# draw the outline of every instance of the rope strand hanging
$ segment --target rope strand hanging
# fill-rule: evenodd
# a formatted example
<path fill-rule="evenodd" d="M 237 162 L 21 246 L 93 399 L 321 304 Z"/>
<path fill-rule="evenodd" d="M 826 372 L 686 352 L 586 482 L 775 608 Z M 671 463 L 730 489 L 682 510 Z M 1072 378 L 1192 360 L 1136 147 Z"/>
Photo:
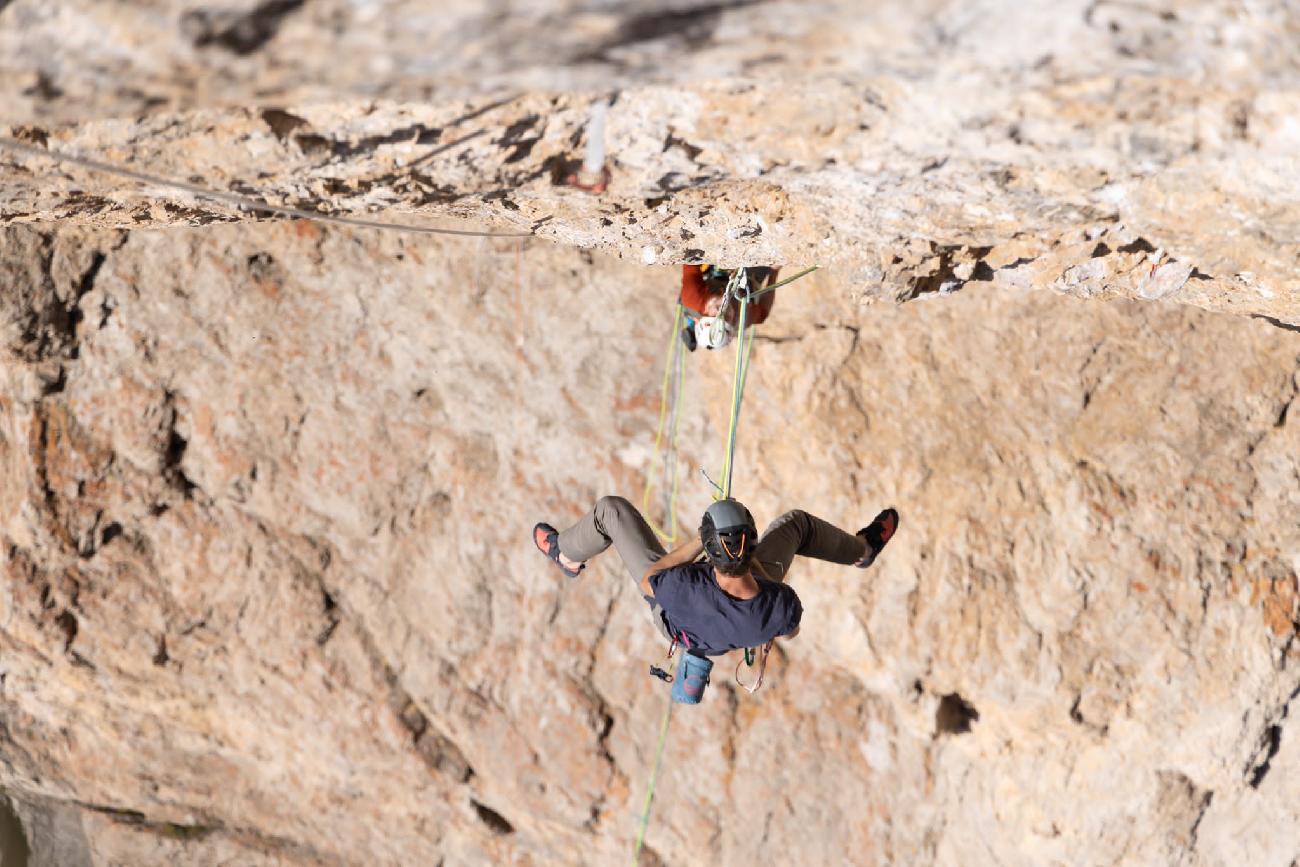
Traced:
<path fill-rule="evenodd" d="M 666 743 L 673 703 L 670 696 L 662 720 L 654 764 L 643 807 L 638 834 L 635 844 L 632 860 L 633 867 L 637 867 L 648 827 L 654 793 Z"/>
<path fill-rule="evenodd" d="M 172 188 L 199 197 L 258 212 L 343 225 L 352 227 L 416 233 L 473 237 L 532 237 L 532 232 L 498 232 L 418 226 L 331 215 L 287 206 L 272 205 L 244 195 L 209 189 L 193 183 L 162 177 L 71 153 L 44 149 L 5 137 L 0 137 L 0 148 L 110 174 L 147 184 Z"/>
<path fill-rule="evenodd" d="M 748 326 L 748 313 L 749 295 L 745 268 L 736 270 L 728 284 L 718 316 L 724 316 L 729 302 L 733 300 L 738 301 L 736 352 L 735 366 L 733 372 L 732 400 L 729 420 L 727 441 L 720 484 L 715 486 L 715 500 L 730 498 L 731 492 L 736 438 L 752 339 L 752 330 Z"/>
<path fill-rule="evenodd" d="M 655 468 L 648 472 L 642 498 L 642 512 L 654 532 L 670 544 L 676 541 L 679 523 L 676 508 L 678 489 L 677 456 L 677 439 L 681 416 L 681 403 L 685 355 L 679 335 L 685 319 L 684 307 L 678 301 L 673 327 L 670 333 L 662 384 L 659 417 L 651 461 L 652 469 L 659 462 L 667 422 L 668 442 L 663 451 L 661 482 L 665 496 L 665 519 L 668 524 L 667 530 L 657 524 L 649 514 L 649 505 L 655 479 Z"/>
<path fill-rule="evenodd" d="M 754 298 L 790 283 L 818 269 L 814 266 L 756 293 L 749 292 L 745 268 L 736 269 L 728 283 L 718 313 L 719 320 L 725 316 L 728 305 L 734 301 L 739 305 L 737 315 L 738 331 L 727 439 L 720 485 L 701 470 L 713 489 L 715 500 L 730 497 L 734 466 L 735 448 L 754 331 L 748 322 L 748 306 Z M 671 484 L 666 482 L 671 539 L 675 540 L 677 527 L 676 512 L 677 479 L 676 474 L 676 447 L 677 425 L 680 418 L 681 380 L 684 355 L 678 336 L 684 317 L 683 306 L 678 301 L 661 390 L 660 414 L 654 449 L 654 459 L 658 458 L 668 415 L 670 380 L 676 380 L 676 390 L 674 394 L 668 451 L 670 455 Z M 638 864 L 648 828 L 654 794 L 666 744 L 673 703 L 670 695 L 661 725 L 652 773 L 648 784 L 632 859 L 633 867 Z M 758 677 L 752 687 L 740 680 L 738 663 L 735 681 L 752 694 L 761 687 L 768 657 L 774 642 L 770 641 L 760 649 Z M 643 498 L 643 513 L 647 510 L 654 477 L 648 473 Z M 746 648 L 744 662 L 753 664 L 754 653 Z M 669 536 L 647 517 L 653 529 L 661 536 Z"/>

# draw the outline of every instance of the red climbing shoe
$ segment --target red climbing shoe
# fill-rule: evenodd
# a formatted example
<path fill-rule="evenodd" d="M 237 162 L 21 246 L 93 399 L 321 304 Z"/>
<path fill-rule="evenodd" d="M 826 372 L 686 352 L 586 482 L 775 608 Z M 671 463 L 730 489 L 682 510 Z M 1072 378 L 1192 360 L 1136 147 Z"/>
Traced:
<path fill-rule="evenodd" d="M 859 568 L 867 568 L 872 564 L 896 531 L 899 524 L 899 516 L 896 510 L 892 508 L 887 508 L 878 514 L 871 524 L 859 531 L 856 535 L 863 538 L 867 546 L 867 550 L 864 556 L 854 564 Z"/>
<path fill-rule="evenodd" d="M 547 523 L 539 523 L 534 526 L 533 534 L 534 542 L 537 548 L 557 565 L 567 577 L 576 578 L 585 566 L 585 563 L 579 565 L 576 570 L 566 567 L 560 559 L 560 551 L 558 545 L 558 532 Z"/>

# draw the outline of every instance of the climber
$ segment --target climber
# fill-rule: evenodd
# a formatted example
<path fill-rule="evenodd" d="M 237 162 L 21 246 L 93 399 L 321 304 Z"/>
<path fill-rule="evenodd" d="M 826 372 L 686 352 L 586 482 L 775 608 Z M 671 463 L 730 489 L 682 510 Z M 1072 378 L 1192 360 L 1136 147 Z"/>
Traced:
<path fill-rule="evenodd" d="M 686 325 L 682 333 L 682 338 L 687 348 L 693 352 L 698 344 L 714 350 L 726 346 L 734 336 L 737 325 L 738 305 L 732 302 L 722 314 L 725 325 L 719 328 L 710 328 L 717 316 L 725 291 L 735 270 L 706 265 L 683 265 L 680 300 L 687 313 Z M 775 283 L 779 269 L 767 267 L 751 267 L 746 269 L 748 292 L 757 292 Z M 775 298 L 775 290 L 759 296 L 749 307 L 746 316 L 748 325 L 759 325 L 767 319 Z"/>
<path fill-rule="evenodd" d="M 534 527 L 534 542 L 568 577 L 577 577 L 588 561 L 613 544 L 650 608 L 655 625 L 666 638 L 678 640 L 688 653 L 698 657 L 719 656 L 737 648 L 759 647 L 775 637 L 793 638 L 798 632 L 803 608 L 795 591 L 784 583 L 795 555 L 865 568 L 871 565 L 898 528 L 899 516 L 893 508 L 886 509 L 854 536 L 804 511 L 788 511 L 771 524 L 760 538 L 749 510 L 733 499 L 718 500 L 705 511 L 698 535 L 667 553 L 640 512 L 622 496 L 602 497 L 588 514 L 562 533 L 543 522 Z"/>

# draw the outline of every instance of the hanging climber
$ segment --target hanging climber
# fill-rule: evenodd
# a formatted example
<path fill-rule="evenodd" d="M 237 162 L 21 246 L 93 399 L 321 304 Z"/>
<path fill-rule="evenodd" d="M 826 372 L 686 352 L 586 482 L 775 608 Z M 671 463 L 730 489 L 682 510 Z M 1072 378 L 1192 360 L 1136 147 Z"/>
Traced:
<path fill-rule="evenodd" d="M 683 265 L 680 300 L 687 313 L 686 325 L 682 333 L 683 342 L 691 352 L 699 345 L 711 349 L 723 348 L 733 339 L 737 326 L 738 304 L 730 303 L 725 311 L 719 313 L 728 284 L 735 270 L 706 265 Z M 757 292 L 775 283 L 779 269 L 768 267 L 750 267 L 745 269 L 748 292 Z M 759 325 L 767 319 L 775 299 L 775 291 L 770 291 L 758 297 L 749 307 L 746 316 L 748 325 Z M 723 316 L 724 326 L 716 328 L 710 327 L 719 315 Z"/>
<path fill-rule="evenodd" d="M 707 659 L 736 649 L 758 647 L 777 637 L 791 638 L 798 634 L 803 609 L 797 593 L 784 582 L 795 555 L 863 568 L 872 564 L 898 528 L 899 516 L 893 508 L 886 509 L 854 536 L 804 511 L 789 511 L 777 518 L 760 537 L 750 512 L 733 498 L 713 502 L 704 514 L 698 535 L 667 553 L 641 513 L 623 497 L 603 496 L 588 514 L 562 533 L 543 522 L 534 527 L 534 542 L 568 577 L 577 577 L 589 560 L 613 545 L 650 608 L 654 624 L 666 638 L 680 643 L 689 655 L 707 666 L 698 688 L 701 693 L 711 664 Z M 699 702 L 699 694 L 679 700 Z"/>

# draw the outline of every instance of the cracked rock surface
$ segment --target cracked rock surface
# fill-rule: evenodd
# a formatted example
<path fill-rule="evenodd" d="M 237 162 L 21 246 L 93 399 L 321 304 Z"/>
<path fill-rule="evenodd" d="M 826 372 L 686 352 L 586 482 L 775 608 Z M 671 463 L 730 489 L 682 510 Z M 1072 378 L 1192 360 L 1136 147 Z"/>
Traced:
<path fill-rule="evenodd" d="M 662 359 L 682 260 L 824 266 L 785 290 L 757 336 L 738 445 L 736 491 L 762 523 L 800 507 L 854 530 L 887 504 L 899 508 L 903 529 L 869 572 L 798 562 L 791 578 L 805 605 L 803 633 L 774 652 L 763 690 L 751 697 L 731 682 L 738 659 L 720 659 L 705 703 L 675 712 L 642 864 L 1278 865 L 1300 860 L 1300 333 L 1296 10 L 1287 2 L 921 2 L 526 3 L 280 0 L 0 3 L 0 133 L 45 153 L 72 153 L 273 205 L 411 225 L 485 228 L 526 237 L 450 238 L 282 219 L 20 151 L 0 150 L 0 849 L 39 865 L 606 864 L 629 860 L 667 696 L 644 672 L 665 650 L 613 554 L 569 582 L 530 545 L 534 521 L 569 522 L 604 493 L 639 498 L 655 454 Z M 680 522 L 695 527 L 724 449 L 732 358 L 702 351 L 689 357 L 680 434 Z M 610 190 L 594 197 L 559 183 L 581 155 L 591 99 L 609 96 Z"/>
<path fill-rule="evenodd" d="M 4 231 L 5 377 L 1 446 L 6 584 L 0 602 L 5 790 L 60 841 L 80 839 L 90 863 L 606 863 L 627 857 L 665 698 L 644 672 L 664 651 L 630 582 L 610 558 L 568 582 L 527 543 L 535 520 L 568 521 L 601 493 L 637 494 L 652 460 L 659 363 L 676 273 L 528 241 L 426 239 L 297 223 L 158 232 Z M 968 864 L 973 851 L 1005 863 L 1229 863 L 1288 864 L 1297 851 L 1296 619 L 1299 335 L 1257 320 L 984 286 L 925 303 L 860 308 L 823 273 L 781 297 L 755 348 L 735 488 L 763 522 L 796 505 L 852 527 L 892 502 L 905 526 L 872 572 L 801 563 L 793 579 L 806 604 L 805 632 L 775 655 L 766 687 L 752 698 L 732 686 L 727 659 L 705 704 L 675 719 L 648 844 L 663 864 L 834 862 Z M 695 468 L 721 460 L 729 358 L 691 356 L 682 434 L 684 524 L 709 501 Z"/>
<path fill-rule="evenodd" d="M 1074 295 L 1161 298 L 1299 324 L 1300 154 L 1300 14 L 1288 3 L 1160 3 L 1142 7 L 1091 0 L 1030 4 L 885 3 L 864 15 L 855 3 L 742 3 L 591 10 L 559 0 L 495 17 L 472 4 L 454 4 L 435 22 L 408 3 L 345 4 L 277 2 L 216 8 L 159 2 L 115 17 L 101 3 L 19 3 L 0 16 L 0 44 L 11 47 L 6 134 L 44 151 L 70 152 L 281 207 L 422 225 L 496 227 L 648 262 L 820 264 L 835 267 L 846 293 L 897 298 L 979 282 L 1044 286 Z M 52 222 L 104 227 L 195 225 L 253 218 L 237 206 L 9 150 L 0 155 L 0 223 Z M 590 103 L 596 96 L 612 99 L 606 136 L 612 184 L 602 197 L 590 197 L 561 183 L 581 155 Z M 134 86 L 115 89 L 101 71 L 119 68 L 147 40 L 149 55 L 130 68 Z"/>

